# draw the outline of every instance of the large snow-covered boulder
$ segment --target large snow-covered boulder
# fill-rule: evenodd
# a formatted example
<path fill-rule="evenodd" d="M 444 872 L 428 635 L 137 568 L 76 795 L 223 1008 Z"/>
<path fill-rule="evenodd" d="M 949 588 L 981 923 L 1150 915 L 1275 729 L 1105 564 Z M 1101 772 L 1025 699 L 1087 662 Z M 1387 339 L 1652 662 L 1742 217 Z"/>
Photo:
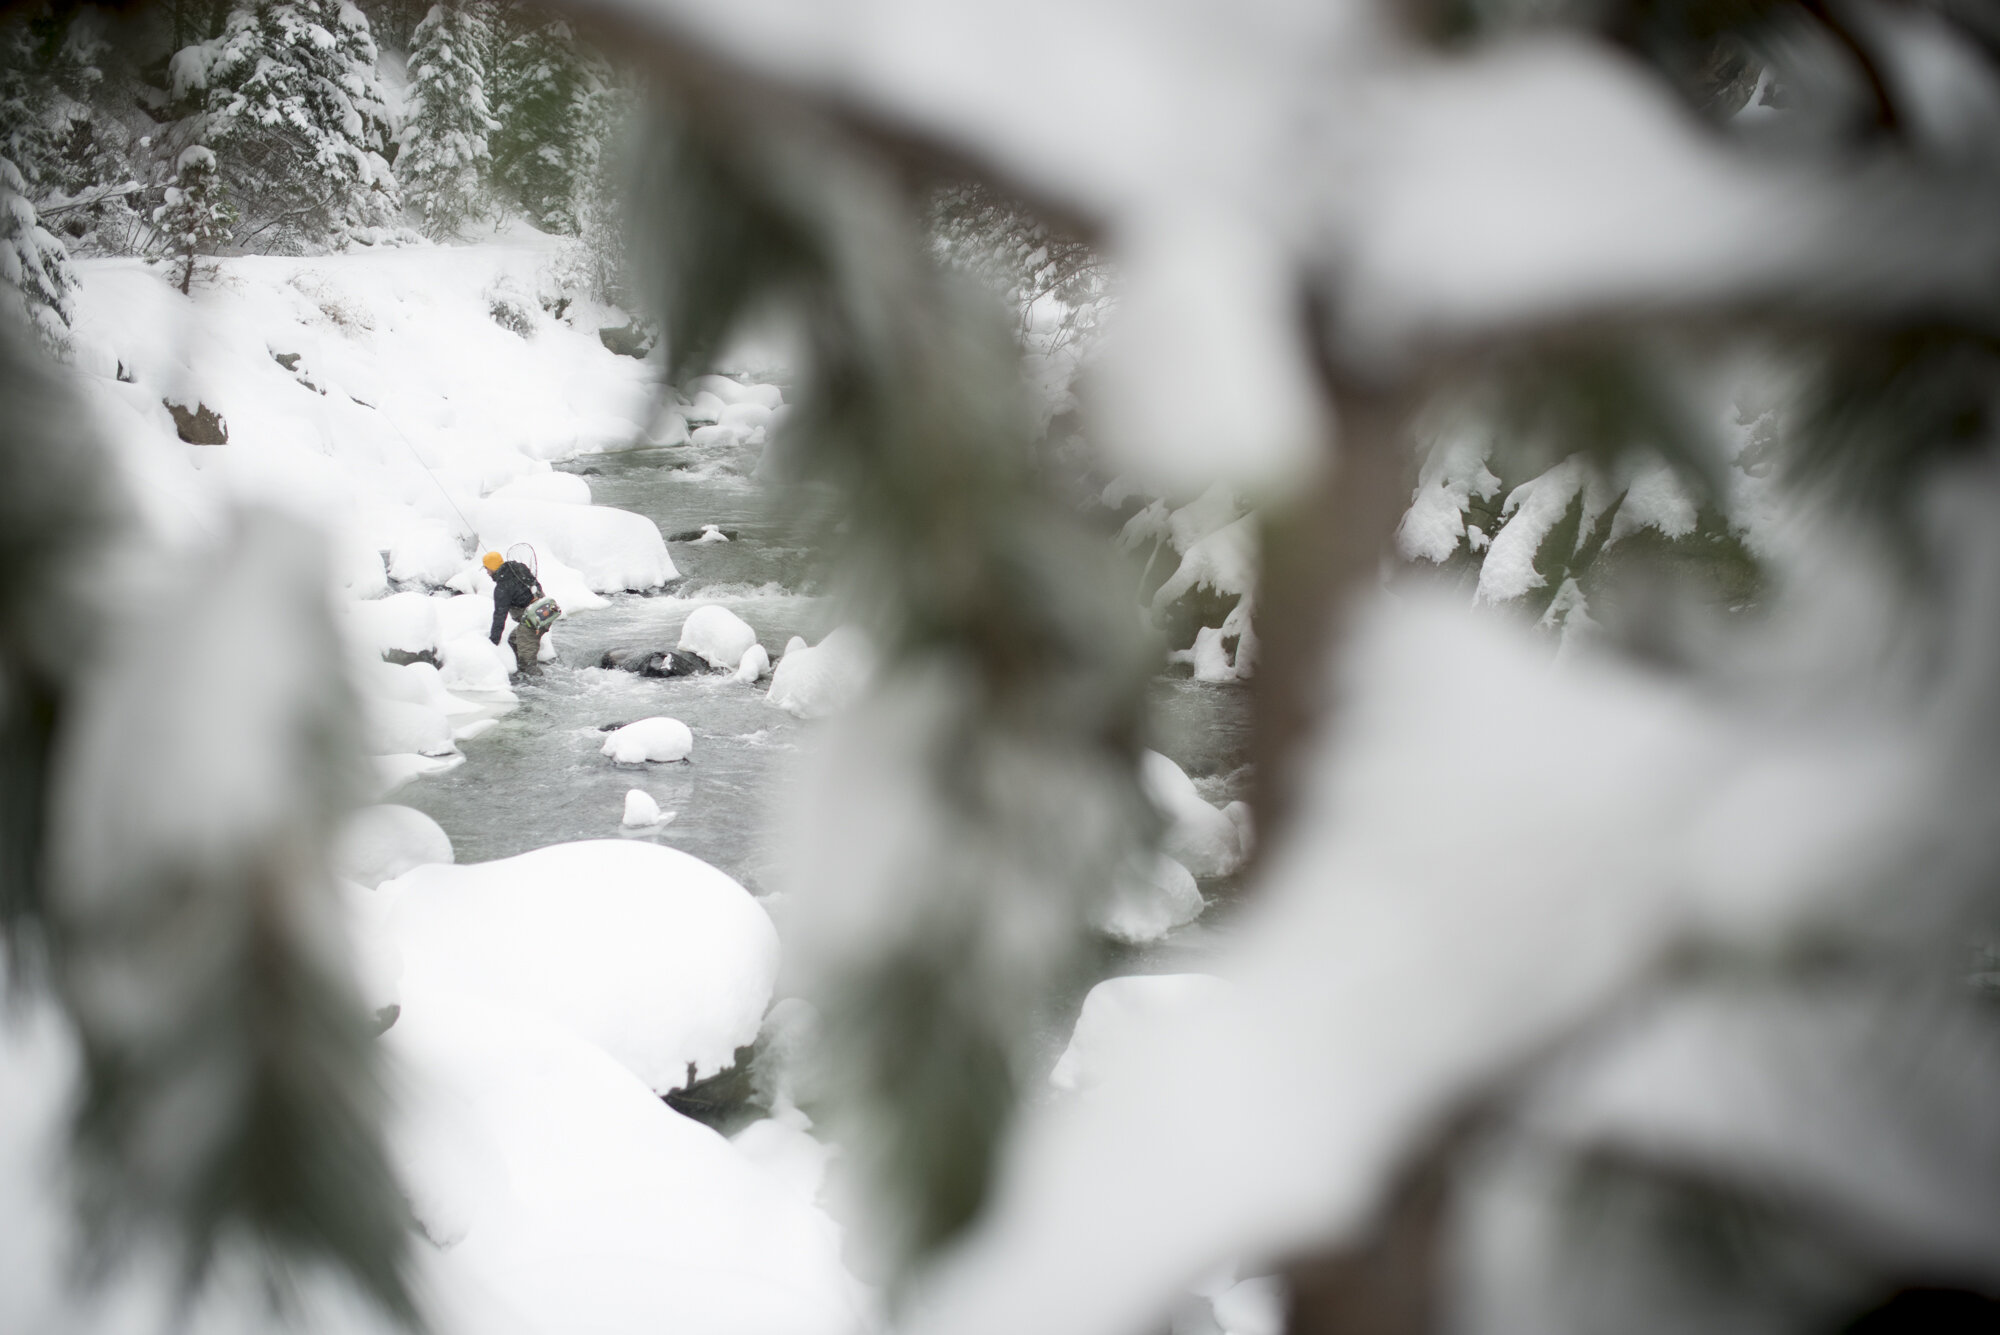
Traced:
<path fill-rule="evenodd" d="M 377 599 L 356 601 L 345 604 L 351 641 L 365 653 L 378 657 L 392 650 L 410 654 L 436 651 L 441 639 L 436 600 L 418 592 L 401 592 Z"/>
<path fill-rule="evenodd" d="M 711 374 L 697 377 L 687 387 L 698 395 L 705 393 L 714 395 L 724 407 L 743 404 L 756 404 L 768 410 L 776 410 L 783 402 L 782 391 L 775 385 L 759 383 L 746 384 L 720 374 Z"/>
<path fill-rule="evenodd" d="M 589 506 L 592 502 L 592 494 L 588 482 L 580 476 L 570 473 L 552 470 L 527 475 L 508 482 L 493 491 L 488 499 L 507 501 L 538 501 Z"/>
<path fill-rule="evenodd" d="M 1229 995 L 1230 983 L 1207 974 L 1131 975 L 1098 983 L 1086 996 L 1070 1041 L 1049 1076 L 1051 1085 L 1066 1092 L 1078 1092 L 1096 1085 L 1133 1045 L 1173 1025 L 1193 1019 Z"/>
<path fill-rule="evenodd" d="M 687 759 L 693 748 L 693 733 L 683 722 L 666 717 L 650 717 L 621 727 L 608 734 L 600 752 L 622 765 L 636 765 L 651 762 L 672 762 Z"/>
<path fill-rule="evenodd" d="M 412 1091 L 390 1139 L 418 1221 L 446 1250 L 431 1251 L 447 1304 L 441 1330 L 502 1330 L 519 1335 L 655 1335 L 672 1330 L 717 1335 L 845 1335 L 870 1328 L 865 1293 L 840 1263 L 841 1232 L 831 1220 L 709 1129 L 676 1113 L 604 1054 L 537 1016 L 431 991 L 406 975 L 402 1018 L 383 1038 Z M 469 1292 L 491 1309 L 468 1321 L 448 1305 Z"/>
<path fill-rule="evenodd" d="M 763 908 L 732 878 L 689 854 L 650 843 L 608 840 L 560 844 L 499 861 L 471 865 L 419 867 L 381 887 L 393 900 L 385 927 L 404 960 L 403 992 L 432 989 L 479 997 L 546 1017 L 603 1050 L 660 1094 L 730 1066 L 737 1048 L 753 1042 L 771 995 L 778 961 L 777 934 Z"/>
<path fill-rule="evenodd" d="M 484 633 L 472 632 L 455 636 L 443 646 L 440 682 L 449 690 L 483 693 L 510 692 L 510 674 L 516 665 L 513 653 L 506 646 L 493 644 Z"/>
<path fill-rule="evenodd" d="M 1097 928 L 1115 939 L 1134 944 L 1157 940 L 1173 929 L 1194 920 L 1205 905 L 1192 873 L 1163 853 L 1130 870 L 1116 882 L 1106 900 L 1098 906 L 1093 918 Z"/>
<path fill-rule="evenodd" d="M 768 702 L 802 719 L 820 718 L 835 713 L 857 698 L 866 687 L 875 665 L 875 651 L 862 632 L 852 627 L 840 627 L 826 636 L 819 645 L 808 647 L 803 640 L 795 636 L 772 672 L 772 683 L 767 694 Z"/>
<path fill-rule="evenodd" d="M 733 670 L 739 667 L 745 654 L 758 643 L 756 632 L 735 613 L 719 604 L 710 603 L 695 608 L 684 623 L 677 647 L 681 650 L 696 653 L 715 668 Z"/>
<path fill-rule="evenodd" d="M 599 593 L 656 588 L 679 576 L 656 524 L 644 516 L 610 507 L 530 499 L 492 498 L 480 503 L 475 517 L 483 545 L 503 552 L 515 543 L 524 543 L 576 570 L 590 590 Z M 544 584 L 553 595 L 549 570 L 540 572 Z"/>
<path fill-rule="evenodd" d="M 451 724 L 443 712 L 430 706 L 377 697 L 365 701 L 364 712 L 366 727 L 363 741 L 368 754 L 377 756 L 411 754 L 435 757 L 451 755 L 455 749 Z"/>
<path fill-rule="evenodd" d="M 1168 825 L 1162 837 L 1162 851 L 1199 878 L 1233 874 L 1242 864 L 1244 852 L 1236 821 L 1203 799 L 1188 776 L 1170 758 L 1150 750 L 1141 756 L 1140 784 Z"/>
<path fill-rule="evenodd" d="M 343 824 L 335 846 L 334 865 L 340 875 L 369 888 L 426 864 L 452 864 L 455 854 L 447 833 L 427 814 L 404 805 L 384 804 L 365 807 L 353 812 Z"/>

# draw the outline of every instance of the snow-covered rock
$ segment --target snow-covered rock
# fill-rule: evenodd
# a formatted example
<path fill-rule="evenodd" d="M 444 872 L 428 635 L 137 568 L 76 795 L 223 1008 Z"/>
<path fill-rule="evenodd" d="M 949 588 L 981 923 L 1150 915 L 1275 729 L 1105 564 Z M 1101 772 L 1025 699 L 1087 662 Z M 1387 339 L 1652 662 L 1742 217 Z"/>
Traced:
<path fill-rule="evenodd" d="M 759 644 L 753 644 L 743 655 L 739 663 L 733 680 L 753 684 L 769 673 L 771 666 L 768 652 Z"/>
<path fill-rule="evenodd" d="M 687 387 L 697 392 L 697 403 L 701 394 L 713 395 L 723 407 L 751 404 L 760 406 L 768 411 L 777 409 L 783 402 L 782 392 L 777 386 L 768 384 L 746 384 L 723 375 L 712 374 L 696 377 Z"/>
<path fill-rule="evenodd" d="M 839 711 L 861 694 L 874 670 L 875 652 L 863 633 L 854 627 L 841 627 L 828 634 L 817 646 L 807 647 L 802 639 L 794 637 L 772 672 L 772 683 L 767 694 L 768 702 L 802 719 L 820 718 Z"/>
<path fill-rule="evenodd" d="M 641 789 L 630 789 L 626 794 L 621 821 L 622 825 L 629 827 L 644 827 L 660 824 L 663 818 L 661 809 L 653 797 Z"/>
<path fill-rule="evenodd" d="M 512 651 L 502 645 L 495 645 L 480 631 L 455 636 L 443 646 L 441 680 L 449 690 L 488 693 L 510 691 L 510 674 L 516 665 Z"/>
<path fill-rule="evenodd" d="M 1094 914 L 1095 925 L 1106 934 L 1127 943 L 1142 943 L 1156 940 L 1197 917 L 1205 905 L 1192 874 L 1179 863 L 1161 853 L 1120 879 Z"/>
<path fill-rule="evenodd" d="M 365 807 L 351 814 L 344 823 L 335 846 L 334 864 L 339 874 L 363 886 L 372 888 L 424 864 L 452 864 L 455 854 L 448 835 L 429 815 L 404 805 L 386 804 Z"/>
<path fill-rule="evenodd" d="M 829 1218 L 709 1129 L 676 1113 L 604 1054 L 536 1016 L 445 993 L 427 994 L 406 979 L 404 1014 L 383 1040 L 414 1091 L 392 1141 L 420 1224 L 449 1248 L 432 1254 L 448 1294 L 471 1290 L 492 1307 L 481 1322 L 441 1322 L 446 1331 L 502 1330 L 521 1335 L 657 1335 L 666 1330 L 728 1335 L 839 1335 L 869 1328 L 865 1293 L 840 1262 L 841 1231 Z"/>
<path fill-rule="evenodd" d="M 1244 852 L 1235 821 L 1202 798 L 1187 775 L 1170 758 L 1150 750 L 1142 755 L 1140 770 L 1141 786 L 1168 824 L 1162 838 L 1162 850 L 1198 878 L 1229 875 L 1241 866 Z"/>
<path fill-rule="evenodd" d="M 594 593 L 653 589 L 679 576 L 656 524 L 644 516 L 609 507 L 580 505 L 547 500 L 495 498 L 480 503 L 476 515 L 481 543 L 500 552 L 517 543 L 529 543 L 542 557 L 550 557 L 575 570 Z M 562 602 L 551 581 L 551 570 L 537 568 L 544 587 Z"/>
<path fill-rule="evenodd" d="M 746 653 L 758 643 L 755 631 L 731 610 L 718 604 L 710 603 L 695 608 L 684 623 L 677 646 L 681 650 L 697 654 L 714 667 L 733 670 L 739 667 Z"/>
<path fill-rule="evenodd" d="M 651 762 L 672 762 L 687 759 L 693 748 L 693 737 L 690 729 L 680 721 L 665 717 L 650 717 L 621 727 L 608 734 L 601 748 L 601 754 L 611 757 L 617 764 L 636 765 Z"/>
<path fill-rule="evenodd" d="M 435 652 L 440 640 L 436 600 L 417 592 L 401 592 L 377 599 L 354 601 L 346 605 L 347 624 L 355 646 L 376 658 L 390 650 L 410 653 Z"/>
<path fill-rule="evenodd" d="M 592 494 L 588 483 L 584 478 L 571 473 L 551 470 L 531 474 L 509 481 L 490 493 L 489 500 L 512 501 L 520 500 L 548 502 L 588 506 L 592 501 Z"/>
<path fill-rule="evenodd" d="M 778 960 L 777 934 L 763 908 L 733 879 L 689 854 L 646 842 L 615 839 L 553 845 L 505 860 L 471 865 L 419 867 L 381 887 L 393 900 L 384 928 L 404 958 L 403 993 L 450 990 L 542 1016 L 605 1052 L 661 1094 L 731 1065 L 737 1048 L 754 1041 L 771 993 Z"/>
<path fill-rule="evenodd" d="M 1227 981 L 1207 974 L 1131 975 L 1098 983 L 1086 996 L 1070 1041 L 1049 1075 L 1051 1086 L 1066 1092 L 1081 1092 L 1100 1082 L 1107 1070 L 1135 1041 L 1172 1021 L 1191 1017 L 1215 1005 L 1231 991 Z"/>
<path fill-rule="evenodd" d="M 429 706 L 378 697 L 367 701 L 363 710 L 367 725 L 363 741 L 368 754 L 379 756 L 411 753 L 434 757 L 450 755 L 455 749 L 451 725 L 443 712 Z"/>

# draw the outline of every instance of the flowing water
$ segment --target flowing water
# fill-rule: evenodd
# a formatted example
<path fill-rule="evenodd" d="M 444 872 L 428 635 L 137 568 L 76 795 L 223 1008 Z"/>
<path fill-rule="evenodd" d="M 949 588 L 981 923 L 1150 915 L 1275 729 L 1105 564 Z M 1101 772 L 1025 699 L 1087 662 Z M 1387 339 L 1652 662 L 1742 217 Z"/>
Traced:
<path fill-rule="evenodd" d="M 461 743 L 466 763 L 441 774 L 415 779 L 388 799 L 425 810 L 445 828 L 462 863 L 502 858 L 558 841 L 634 836 L 680 848 L 714 864 L 759 894 L 775 889 L 767 823 L 799 747 L 814 727 L 764 702 L 765 689 L 718 676 L 653 679 L 594 666 L 608 647 L 672 648 L 688 615 L 703 603 L 721 603 L 749 623 L 775 659 L 793 634 L 815 642 L 832 626 L 833 608 L 810 592 L 814 565 L 799 533 L 768 506 L 762 489 L 731 459 L 706 458 L 683 446 L 592 457 L 569 466 L 589 481 L 596 501 L 647 515 L 670 537 L 713 523 L 736 535 L 731 542 L 669 542 L 683 580 L 669 595 L 615 595 L 608 607 L 563 617 L 553 632 L 561 657 L 538 679 L 518 688 L 521 703 L 484 733 Z M 1162 677 L 1152 691 L 1155 744 L 1185 767 L 1213 802 L 1242 796 L 1240 767 L 1247 742 L 1247 694 L 1240 688 Z M 600 754 L 604 727 L 653 715 L 668 715 L 689 725 L 696 742 L 689 762 L 625 768 Z M 645 790 L 675 818 L 654 830 L 634 835 L 620 828 L 626 791 Z"/>

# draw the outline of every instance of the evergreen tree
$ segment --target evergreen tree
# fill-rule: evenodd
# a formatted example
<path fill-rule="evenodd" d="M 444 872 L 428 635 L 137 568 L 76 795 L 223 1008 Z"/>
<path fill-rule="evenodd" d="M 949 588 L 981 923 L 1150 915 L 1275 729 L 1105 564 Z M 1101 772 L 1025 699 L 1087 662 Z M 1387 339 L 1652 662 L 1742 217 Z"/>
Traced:
<path fill-rule="evenodd" d="M 491 140 L 495 173 L 530 220 L 546 230 L 572 235 L 580 233 L 602 141 L 607 71 L 602 60 L 579 43 L 567 22 L 539 22 L 517 10 L 497 58 L 496 86 L 499 126 Z"/>
<path fill-rule="evenodd" d="M 140 188 L 133 165 L 134 132 L 119 116 L 134 105 L 137 79 L 130 52 L 106 40 L 106 16 L 96 9 L 46 5 L 16 11 L 0 25 L 0 153 L 13 161 L 44 226 L 63 237 L 66 245 L 121 252 L 130 248 L 135 215 L 129 200 Z"/>
<path fill-rule="evenodd" d="M 487 136 L 499 127 L 489 110 L 486 92 L 486 54 L 490 39 L 486 21 L 472 0 L 449 0 L 433 7 L 417 28 L 409 68 L 414 101 L 402 134 L 401 173 L 408 203 L 420 213 L 425 234 L 440 240 L 456 235 L 462 226 L 482 212 L 486 195 L 483 174 L 490 161 Z"/>
<path fill-rule="evenodd" d="M 18 292 L 27 318 L 48 344 L 59 345 L 65 340 L 72 320 L 69 297 L 76 283 L 65 247 L 42 226 L 22 175 L 11 160 L 0 155 L 0 278 Z"/>
<path fill-rule="evenodd" d="M 239 213 L 237 242 L 263 249 L 298 249 L 342 242 L 392 222 L 401 206 L 397 183 L 386 159 L 390 134 L 389 117 L 375 67 L 377 52 L 365 15 L 344 0 L 286 0 L 236 8 L 219 39 L 182 51 L 173 61 L 174 92 L 197 93 L 206 118 L 204 138 L 216 147 L 221 178 Z"/>
<path fill-rule="evenodd" d="M 176 284 L 184 295 L 189 293 L 200 255 L 211 254 L 228 237 L 230 212 L 217 177 L 216 156 L 206 147 L 194 146 L 178 155 L 174 185 L 168 188 L 164 203 L 154 215 L 176 258 Z"/>

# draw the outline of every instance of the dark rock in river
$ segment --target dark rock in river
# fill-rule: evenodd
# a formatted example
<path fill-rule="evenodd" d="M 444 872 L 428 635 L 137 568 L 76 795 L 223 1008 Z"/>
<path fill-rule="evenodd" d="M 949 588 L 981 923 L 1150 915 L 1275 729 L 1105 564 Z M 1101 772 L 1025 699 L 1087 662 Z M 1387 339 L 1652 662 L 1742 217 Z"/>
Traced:
<path fill-rule="evenodd" d="M 695 655 L 676 650 L 657 650 L 642 648 L 612 648 L 604 651 L 599 666 L 605 669 L 617 669 L 649 677 L 664 678 L 705 674 L 715 670 L 705 661 Z"/>

